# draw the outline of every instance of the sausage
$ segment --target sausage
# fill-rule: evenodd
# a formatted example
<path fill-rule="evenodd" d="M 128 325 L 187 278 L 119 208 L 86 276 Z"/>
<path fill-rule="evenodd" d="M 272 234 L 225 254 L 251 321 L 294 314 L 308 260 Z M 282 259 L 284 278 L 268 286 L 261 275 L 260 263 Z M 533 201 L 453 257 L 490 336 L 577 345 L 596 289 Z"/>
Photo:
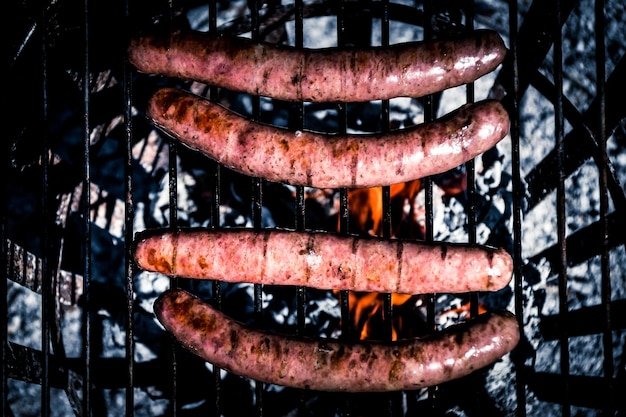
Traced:
<path fill-rule="evenodd" d="M 187 146 L 200 152 L 233 170 L 247 175 L 260 177 L 270 181 L 322 188 L 357 188 L 396 184 L 447 171 L 491 148 L 509 132 L 509 115 L 498 101 L 488 100 L 465 105 L 438 120 L 384 134 L 324 134 L 307 131 L 294 131 L 251 121 L 221 106 L 203 98 L 179 89 L 165 88 L 155 92 L 148 105 L 147 112 L 157 126 L 169 133 Z"/>
<path fill-rule="evenodd" d="M 352 236 L 321 232 L 302 232 L 283 229 L 268 229 L 261 231 L 243 228 L 210 229 L 198 228 L 182 228 L 175 230 L 155 230 L 142 232 L 137 235 L 134 252 L 137 265 L 142 269 L 177 277 L 277 285 L 304 286 L 321 289 L 413 294 L 436 293 L 459 293 L 477 291 L 495 291 L 507 286 L 512 277 L 512 258 L 504 249 L 487 246 L 436 242 L 431 243 L 365 236 Z"/>
<path fill-rule="evenodd" d="M 493 363 L 513 349 L 519 341 L 519 328 L 515 316 L 508 311 L 483 313 L 463 323 L 451 326 L 424 338 L 402 340 L 388 343 L 373 341 L 341 342 L 333 339 L 306 339 L 266 332 L 238 323 L 188 292 L 178 289 L 170 289 L 161 294 L 154 303 L 154 311 L 161 324 L 185 347 L 203 359 L 232 373 L 268 383 L 296 388 L 338 392 L 381 392 L 419 389 L 462 377 Z"/>
<path fill-rule="evenodd" d="M 128 48 L 128 60 L 140 71 L 202 82 L 237 91 L 291 101 L 329 102 L 342 101 L 355 102 L 402 97 L 419 97 L 473 81 L 496 68 L 503 60 L 507 51 L 502 39 L 495 31 L 479 30 L 451 39 L 405 43 L 361 49 L 326 48 L 322 49 L 302 49 L 284 45 L 257 42 L 241 37 L 220 37 L 205 32 L 179 30 L 163 35 L 155 35 L 133 38 Z"/>

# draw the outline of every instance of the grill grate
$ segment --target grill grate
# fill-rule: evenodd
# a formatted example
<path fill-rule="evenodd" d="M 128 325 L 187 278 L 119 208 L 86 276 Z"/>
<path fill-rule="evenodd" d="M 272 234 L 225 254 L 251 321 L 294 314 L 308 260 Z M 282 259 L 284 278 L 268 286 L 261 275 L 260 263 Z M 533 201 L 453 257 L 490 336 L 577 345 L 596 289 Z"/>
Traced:
<path fill-rule="evenodd" d="M 621 393 L 626 389 L 624 239 L 626 156 L 624 143 L 626 114 L 620 99 L 626 94 L 625 39 L 617 28 L 624 24 L 619 1 L 600 0 L 401 2 L 382 1 L 260 2 L 140 2 L 129 0 L 119 3 L 87 1 L 45 3 L 9 2 L 17 27 L 10 33 L 8 69 L 9 139 L 3 141 L 2 162 L 4 173 L 2 215 L 2 257 L 7 283 L 0 298 L 6 325 L 2 327 L 2 415 L 225 415 L 291 416 L 544 415 L 621 415 L 626 409 Z M 188 280 L 141 275 L 132 262 L 132 241 L 136 229 L 187 225 L 202 220 L 210 227 L 220 227 L 240 213 L 255 230 L 270 227 L 268 217 L 288 216 L 288 227 L 306 231 L 321 226 L 306 187 L 291 189 L 289 213 L 268 212 L 268 207 L 281 207 L 284 189 L 259 178 L 241 178 L 161 137 L 144 118 L 145 103 L 154 86 L 182 84 L 136 73 L 125 60 L 125 45 L 132 32 L 159 26 L 170 28 L 185 22 L 224 35 L 249 34 L 253 39 L 290 40 L 299 49 L 308 44 L 315 23 L 324 16 L 334 20 L 332 37 L 341 46 L 394 43 L 397 25 L 426 39 L 480 27 L 496 28 L 506 39 L 510 54 L 486 86 L 480 81 L 464 86 L 460 96 L 469 103 L 486 94 L 501 99 L 511 116 L 510 137 L 502 147 L 503 174 L 511 177 L 505 226 L 512 238 L 504 244 L 514 257 L 514 277 L 507 307 L 517 315 L 525 333 L 521 345 L 509 356 L 514 388 L 493 390 L 484 372 L 424 391 L 367 396 L 295 392 L 233 377 L 192 357 L 172 340 L 165 340 L 153 320 L 149 304 L 164 285 L 183 287 L 203 294 L 217 307 L 269 329 L 272 303 L 283 299 L 295 320 L 288 329 L 297 335 L 312 335 L 311 302 L 322 303 L 319 293 L 303 287 L 280 291 L 254 285 L 248 307 L 234 288 L 213 281 L 208 288 Z M 294 131 L 312 127 L 312 113 L 324 111 L 334 131 L 347 133 L 375 107 L 374 126 L 383 133 L 393 128 L 395 100 L 386 100 L 369 107 L 340 102 L 325 108 L 231 95 L 214 87 L 185 82 L 184 86 L 217 101 L 226 99 L 256 121 L 280 121 Z M 483 189 L 478 187 L 484 162 L 479 157 L 462 167 L 467 179 L 464 237 L 469 243 L 481 242 L 485 217 Z M 424 180 L 425 240 L 437 241 L 438 214 L 437 177 Z M 342 291 L 337 299 L 336 335 L 348 341 L 356 338 L 348 291 Z M 447 96 L 435 94 L 412 101 L 423 120 L 432 120 L 446 108 Z M 443 300 L 438 293 L 421 298 L 427 329 L 437 332 Z M 339 232 L 352 232 L 347 188 L 336 191 Z M 383 295 L 382 334 L 391 340 L 396 309 L 389 293 Z M 383 237 L 393 237 L 390 187 L 383 187 Z M 470 314 L 477 315 L 485 294 L 469 294 Z M 571 37 L 577 31 L 594 34 L 593 40 Z M 189 172 L 195 173 L 196 187 L 189 186 Z"/>

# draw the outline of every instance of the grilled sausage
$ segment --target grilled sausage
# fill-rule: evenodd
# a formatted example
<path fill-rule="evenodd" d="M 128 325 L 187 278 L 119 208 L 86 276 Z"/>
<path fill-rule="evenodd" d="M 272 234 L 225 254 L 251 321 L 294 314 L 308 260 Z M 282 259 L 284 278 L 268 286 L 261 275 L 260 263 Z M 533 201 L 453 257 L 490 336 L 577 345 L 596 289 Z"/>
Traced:
<path fill-rule="evenodd" d="M 128 49 L 129 60 L 139 71 L 203 82 L 233 90 L 290 101 L 332 102 L 337 101 L 367 101 L 404 96 L 418 97 L 470 82 L 495 69 L 506 56 L 506 47 L 496 31 L 480 30 L 452 39 L 408 43 L 365 49 L 297 49 L 292 47 L 266 43 L 259 43 L 243 37 L 219 37 L 203 32 L 181 30 L 162 36 L 158 35 L 133 38 Z"/>
<path fill-rule="evenodd" d="M 226 229 L 220 230 L 196 228 L 144 232 L 137 235 L 135 257 L 139 267 L 146 270 L 179 277 L 265 284 L 303 286 L 326 289 L 414 294 L 427 293 L 455 293 L 499 290 L 508 284 L 512 277 L 512 259 L 506 251 L 486 246 L 444 243 L 430 243 L 373 237 L 346 236 L 336 234 L 268 229 L 260 232 L 249 229 Z"/>
<path fill-rule="evenodd" d="M 170 289 L 159 296 L 154 305 L 155 314 L 164 327 L 184 346 L 203 359 L 232 373 L 268 383 L 290 387 L 323 391 L 348 392 L 378 392 L 417 389 L 438 384 L 464 376 L 491 364 L 512 350 L 519 341 L 519 331 L 516 317 L 508 312 L 489 312 L 421 339 L 409 339 L 388 343 L 369 341 L 345 343 L 330 339 L 303 339 L 264 332 L 236 322 L 189 293 L 179 289 Z"/>
<path fill-rule="evenodd" d="M 306 131 L 293 131 L 251 121 L 201 97 L 178 89 L 165 88 L 157 91 L 150 101 L 147 111 L 155 124 L 191 148 L 199 151 L 229 168 L 247 175 L 261 177 L 270 181 L 324 188 L 348 188 L 371 187 L 400 183 L 447 171 L 491 148 L 508 133 L 509 125 L 508 113 L 498 101 L 488 100 L 466 105 L 435 121 L 385 134 L 328 135 Z"/>

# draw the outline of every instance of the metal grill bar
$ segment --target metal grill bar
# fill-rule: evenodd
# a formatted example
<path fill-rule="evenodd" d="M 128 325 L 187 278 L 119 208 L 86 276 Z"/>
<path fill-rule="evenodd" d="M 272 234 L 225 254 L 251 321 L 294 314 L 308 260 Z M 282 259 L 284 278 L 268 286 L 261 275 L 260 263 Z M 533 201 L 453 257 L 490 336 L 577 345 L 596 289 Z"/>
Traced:
<path fill-rule="evenodd" d="M 512 187 L 513 199 L 512 206 L 513 259 L 514 263 L 513 268 L 514 312 L 517 318 L 522 340 L 526 338 L 524 328 L 524 320 L 523 289 L 524 279 L 522 271 L 522 200 L 524 192 L 521 176 L 520 130 L 519 122 L 520 118 L 520 104 L 521 96 L 520 92 L 518 50 L 519 43 L 518 34 L 518 9 L 517 2 L 511 1 L 508 8 L 509 23 L 510 77 L 509 92 L 510 98 L 510 106 L 508 110 L 510 115 L 511 156 L 512 164 Z M 516 371 L 515 378 L 515 391 L 517 404 L 515 411 L 516 417 L 526 417 L 526 379 L 524 369 L 523 359 L 521 355 L 515 355 L 513 359 Z"/>
<path fill-rule="evenodd" d="M 9 416 L 11 412 L 9 407 L 7 395 L 8 395 L 8 377 L 7 373 L 8 363 L 8 330 L 5 324 L 0 327 L 0 393 L 0 409 L 5 415 Z M 0 264 L 6 277 L 10 276 L 8 257 L 7 238 L 7 204 L 3 203 L 0 208 L 0 245 L 2 260 Z M 7 290 L 7 285 L 0 285 L 0 313 L 4 317 L 8 317 Z M 2 168 L 3 172 L 8 171 L 9 163 L 9 150 L 8 141 L 4 141 L 2 148 Z M 8 195 L 6 182 L 3 181 L 0 188 L 3 195 Z"/>
<path fill-rule="evenodd" d="M 606 73 L 605 66 L 606 58 L 605 47 L 605 0 L 596 0 L 594 4 L 595 19 L 596 75 L 596 86 L 599 105 L 599 111 L 597 117 L 597 123 L 598 127 L 596 135 L 600 148 L 601 160 L 598 165 L 599 173 L 600 203 L 600 218 L 602 223 L 601 268 L 601 300 L 603 307 L 603 343 L 604 359 L 603 363 L 604 381 L 606 385 L 607 407 L 611 412 L 616 412 L 616 403 L 613 360 L 614 354 L 612 336 L 612 286 L 610 278 L 609 257 L 609 225 L 608 164 L 606 130 L 606 94 L 605 83 Z"/>
<path fill-rule="evenodd" d="M 89 0 L 83 0 L 83 69 L 83 113 L 84 123 L 82 136 L 83 142 L 83 175 L 82 208 L 84 233 L 83 238 L 83 257 L 82 261 L 84 282 L 84 308 L 82 318 L 84 343 L 83 348 L 84 367 L 83 382 L 83 390 L 82 410 L 92 410 L 94 402 L 92 398 L 92 357 L 93 353 L 91 342 L 96 336 L 92 328 L 91 267 L 91 223 L 89 213 L 91 205 L 91 195 L 89 191 L 91 184 L 91 166 L 90 141 L 91 135 L 90 112 L 90 87 L 91 89 L 89 42 L 90 38 L 89 13 Z"/>
<path fill-rule="evenodd" d="M 301 231 L 306 230 L 306 215 L 305 186 L 296 186 L 294 230 Z M 296 317 L 297 323 L 296 330 L 296 334 L 302 336 L 306 334 L 305 328 L 306 318 L 306 305 L 307 299 L 306 288 L 302 287 L 296 287 Z M 294 27 L 295 47 L 300 48 L 304 48 L 304 4 L 303 0 L 296 0 L 294 3 L 295 10 L 294 19 Z M 304 129 L 304 103 L 298 102 L 292 104 L 290 110 L 290 119 L 289 128 L 296 130 L 300 130 Z M 298 405 L 298 413 L 303 416 L 307 410 L 305 393 L 301 392 Z"/>
<path fill-rule="evenodd" d="M 174 141 L 168 141 L 168 181 L 169 189 L 168 202 L 169 208 L 168 213 L 167 226 L 174 228 L 178 227 L 178 169 L 177 165 L 178 161 L 178 144 Z M 179 416 L 180 404 L 178 400 L 179 394 L 179 359 L 180 347 L 176 342 L 172 336 L 169 341 L 170 343 L 169 350 L 171 361 L 170 401 L 168 411 L 174 417 Z M 175 6 L 174 2 L 169 2 L 167 12 L 167 23 L 173 31 Z M 170 287 L 175 288 L 180 287 L 181 284 L 178 278 L 174 277 L 170 279 Z"/>
<path fill-rule="evenodd" d="M 211 206 L 210 221 L 210 227 L 214 229 L 219 227 L 220 219 L 221 169 L 218 163 L 210 161 L 210 164 L 213 175 L 213 185 L 212 193 L 213 197 Z M 213 384 L 215 388 L 215 398 L 214 405 L 215 415 L 221 415 L 222 405 L 222 397 L 221 368 L 214 366 Z M 208 10 L 209 20 L 208 29 L 209 33 L 217 33 L 217 1 L 212 0 L 208 2 Z M 220 281 L 214 281 L 212 285 L 212 305 L 220 310 L 222 306 L 222 287 Z M 210 100 L 215 101 L 218 97 L 218 90 L 216 86 L 209 86 L 209 92 L 208 96 Z"/>
<path fill-rule="evenodd" d="M 560 250 L 559 262 L 557 266 L 559 298 L 559 316 L 564 323 L 568 320 L 567 292 L 567 254 L 565 245 L 566 239 L 566 215 L 565 182 L 566 176 L 563 168 L 564 152 L 564 137 L 563 86 L 562 26 L 560 1 L 556 0 L 555 5 L 553 26 L 554 30 L 553 55 L 553 67 L 555 90 L 556 94 L 553 101 L 555 116 L 555 147 L 557 154 L 557 163 L 558 179 L 556 191 L 556 206 L 557 240 Z M 569 342 L 568 335 L 563 327 L 560 336 L 560 371 L 562 376 L 569 376 L 570 369 Z M 571 413 L 569 394 L 568 380 L 564 378 L 563 394 L 566 401 L 562 408 L 562 416 L 568 417 Z"/>
<path fill-rule="evenodd" d="M 50 251 L 51 243 L 51 232 L 48 224 L 49 212 L 49 185 L 50 151 L 47 132 L 49 124 L 48 115 L 48 103 L 47 42 L 46 32 L 42 32 L 41 47 L 42 110 L 42 123 L 46 128 L 42 137 L 43 147 L 41 158 L 42 164 L 41 206 L 44 220 L 42 233 L 43 237 L 41 242 L 42 264 L 42 310 L 41 314 L 42 328 L 42 337 L 41 341 L 42 361 L 41 407 L 42 415 L 49 416 L 50 412 L 49 357 L 51 340 L 50 333 L 50 322 L 54 313 L 51 303 L 51 297 L 48 293 L 52 284 L 50 259 L 53 252 Z M 41 21 L 45 24 L 47 17 L 45 8 L 42 8 Z"/>
<path fill-rule="evenodd" d="M 133 159 L 132 146 L 134 142 L 132 112 L 133 88 L 131 67 L 125 58 L 122 58 L 123 78 L 122 82 L 123 88 L 123 109 L 125 133 L 124 176 L 125 182 L 124 186 L 125 202 L 125 227 L 124 242 L 133 242 L 135 212 L 134 195 Z M 125 391 L 125 416 L 130 417 L 135 416 L 135 385 L 137 381 L 135 374 L 137 367 L 135 363 L 135 315 L 134 302 L 135 298 L 134 283 L 135 270 L 131 245 L 127 245 L 125 255 L 125 272 L 126 316 L 125 349 L 125 364 L 127 368 Z M 130 20 L 129 0 L 125 0 L 123 5 L 124 29 L 126 36 L 130 38 L 130 28 L 128 27 Z"/>
<path fill-rule="evenodd" d="M 477 244 L 476 221 L 477 202 L 476 183 L 476 173 L 475 160 L 473 159 L 465 164 L 467 180 L 467 217 L 468 243 L 473 244 Z M 465 21 L 465 29 L 468 33 L 474 30 L 474 1 L 466 2 L 464 9 Z M 479 293 L 473 293 L 470 297 L 470 315 L 473 317 L 478 315 L 479 311 Z M 466 87 L 466 103 L 472 103 L 475 101 L 475 82 L 469 82 Z"/>
<path fill-rule="evenodd" d="M 253 205 L 252 215 L 253 227 L 256 229 L 262 229 L 262 223 L 263 187 L 261 178 L 256 177 L 252 179 L 252 207 Z M 251 17 L 251 38 L 254 40 L 259 40 L 259 31 L 260 27 L 259 16 L 259 10 L 261 6 L 259 0 L 248 1 L 248 7 L 251 7 L 250 13 Z M 263 306 L 262 308 L 263 299 L 262 286 L 259 284 L 254 284 L 254 311 L 259 319 L 259 323 L 263 324 Z M 256 381 L 255 386 L 255 395 L 257 416 L 261 417 L 264 415 L 264 383 Z M 261 120 L 260 103 L 260 97 L 254 96 L 252 99 L 252 120 Z"/>
<path fill-rule="evenodd" d="M 626 301 L 622 300 L 611 301 L 608 307 L 612 314 L 612 320 L 607 322 L 605 309 L 607 308 L 604 304 L 595 306 L 585 307 L 575 310 L 570 310 L 568 314 L 569 316 L 567 322 L 562 322 L 559 315 L 550 315 L 543 318 L 540 326 L 543 337 L 547 340 L 554 340 L 558 339 L 560 330 L 564 329 L 570 337 L 583 336 L 597 334 L 603 334 L 607 331 L 614 331 L 626 328 Z M 613 372 L 606 372 L 606 375 L 613 375 Z M 603 356 L 607 356 L 606 351 Z M 606 328 L 607 325 L 611 327 Z"/>
<path fill-rule="evenodd" d="M 382 191 L 382 203 L 383 229 L 382 233 L 383 237 L 388 238 L 392 237 L 392 230 L 391 199 L 390 186 L 383 186 Z M 392 294 L 388 293 L 383 295 L 383 308 L 382 317 L 384 324 L 384 337 L 388 340 L 392 340 L 393 336 L 393 315 Z M 383 6 L 381 21 L 381 46 L 388 46 L 390 42 L 389 0 L 383 0 L 382 8 Z M 389 131 L 390 125 L 390 100 L 382 100 L 381 105 L 381 131 L 385 133 Z M 388 416 L 394 416 L 394 410 L 397 410 L 398 397 L 390 393 L 387 399 L 387 406 L 386 411 Z"/>
<path fill-rule="evenodd" d="M 350 315 L 349 292 L 342 289 L 340 293 L 341 317 L 342 323 L 341 338 L 346 341 L 352 339 L 350 320 Z M 340 48 L 346 44 L 346 0 L 339 0 L 337 14 L 337 44 Z M 350 228 L 348 206 L 349 202 L 348 197 L 348 190 L 344 188 L 340 190 L 340 232 L 347 233 Z M 347 130 L 347 109 L 345 103 L 337 103 L 338 123 L 338 132 L 343 135 Z M 350 415 L 352 412 L 352 404 L 347 397 L 341 405 L 340 412 L 345 415 Z"/>
<path fill-rule="evenodd" d="M 430 242 L 434 241 L 434 219 L 433 182 L 431 177 L 423 178 L 425 194 L 425 241 Z M 424 41 L 428 41 L 434 38 L 432 25 L 434 10 L 434 4 L 432 0 L 425 0 L 423 7 L 424 11 L 423 24 Z M 437 330 L 435 319 L 435 306 L 436 294 L 428 294 L 426 297 L 427 319 L 427 327 L 433 331 Z M 434 94 L 423 97 L 424 121 L 428 122 L 436 119 L 436 112 Z M 437 406 L 436 401 L 437 387 L 428 387 L 428 407 L 434 410 Z"/>
<path fill-rule="evenodd" d="M 618 103 L 621 98 L 621 92 L 626 90 L 626 59 L 622 58 L 613 71 L 606 82 L 604 98 L 604 112 L 600 107 L 600 99 L 598 94 L 586 111 L 581 114 L 572 103 L 563 97 L 563 111 L 573 128 L 564 138 L 563 162 L 565 173 L 568 177 L 586 161 L 591 156 L 599 167 L 602 163 L 602 155 L 599 144 L 602 140 L 606 140 L 606 132 L 604 138 L 597 136 L 598 128 L 597 114 L 604 114 L 604 132 L 616 129 L 620 122 L 626 115 L 626 111 Z M 556 152 L 552 151 L 525 176 L 528 184 L 528 194 L 526 211 L 530 211 L 551 192 L 556 188 Z M 609 170 L 607 174 L 607 187 L 615 204 L 621 211 L 626 210 L 626 198 L 623 189 L 615 175 L 614 170 Z M 554 87 L 551 82 L 535 70 L 535 74 L 532 78 L 532 85 L 540 91 L 547 97 L 555 97 Z M 607 171 L 610 163 L 607 161 Z"/>
<path fill-rule="evenodd" d="M 554 41 L 554 36 L 561 34 L 553 27 L 556 10 L 560 13 L 561 18 L 560 23 L 564 24 L 576 4 L 575 0 L 551 0 L 547 2 L 533 1 L 526 13 L 520 27 L 516 31 L 512 26 L 509 35 L 517 38 L 516 55 L 509 54 L 505 63 L 496 80 L 496 85 L 510 86 L 514 79 L 511 62 L 516 59 L 518 66 L 517 82 L 519 86 L 519 98 L 524 95 L 530 84 L 530 79 L 540 66 Z M 503 100 L 503 104 L 510 110 L 514 98 L 507 95 Z M 509 12 L 509 20 L 518 18 Z M 511 6 L 513 6 L 515 2 L 511 2 Z"/>

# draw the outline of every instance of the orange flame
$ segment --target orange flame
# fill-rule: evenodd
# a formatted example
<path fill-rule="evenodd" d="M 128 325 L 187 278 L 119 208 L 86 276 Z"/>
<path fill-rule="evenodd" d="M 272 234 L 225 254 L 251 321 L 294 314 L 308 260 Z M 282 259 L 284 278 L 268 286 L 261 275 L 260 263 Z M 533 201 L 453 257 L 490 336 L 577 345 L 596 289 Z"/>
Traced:
<path fill-rule="evenodd" d="M 383 187 L 348 189 L 349 233 L 383 236 Z M 353 327 L 361 340 L 377 338 L 374 322 L 382 323 L 383 311 L 385 295 L 377 293 L 348 292 L 349 296 L 350 315 L 353 319 Z M 421 187 L 420 179 L 407 182 L 391 185 L 390 190 L 391 222 L 392 236 L 396 235 L 407 219 L 410 225 L 415 217 L 412 212 L 413 203 Z M 391 306 L 399 306 L 407 302 L 412 296 L 404 294 L 391 294 Z M 398 329 L 395 322 L 392 326 L 392 339 L 396 340 L 398 336 Z M 410 227 L 412 236 L 416 238 L 420 236 L 419 227 Z M 337 226 L 339 231 L 339 220 Z M 407 205 L 410 209 L 406 210 Z"/>
<path fill-rule="evenodd" d="M 425 236 L 422 211 L 423 207 L 416 204 L 418 194 L 423 187 L 420 179 L 390 186 L 391 230 L 391 238 L 399 236 L 411 239 L 419 239 Z M 362 235 L 370 235 L 383 236 L 383 187 L 348 189 L 349 232 Z M 353 328 L 361 340 L 382 338 L 386 339 L 390 336 L 385 334 L 383 323 L 385 295 L 378 293 L 366 293 L 348 292 L 350 310 Z M 391 340 L 397 340 L 402 337 L 408 337 L 415 336 L 414 331 L 404 324 L 404 317 L 400 314 L 394 314 L 392 318 L 391 333 Z M 453 180 L 439 184 L 444 194 L 455 195 L 466 189 L 466 180 L 465 175 L 455 176 Z M 390 295 L 392 308 L 401 306 L 418 296 L 394 293 Z M 469 314 L 469 303 L 466 312 Z M 339 231 L 339 220 L 337 226 Z"/>
<path fill-rule="evenodd" d="M 376 321 L 372 319 L 379 316 L 382 320 L 383 314 L 384 302 L 385 294 L 375 293 L 360 293 L 350 292 L 349 297 L 350 309 L 357 331 L 361 330 L 358 338 L 362 340 L 379 338 L 378 333 L 381 331 L 376 329 L 374 324 Z M 402 316 L 394 316 L 391 328 L 391 340 L 398 340 L 402 325 Z M 406 303 L 413 296 L 406 294 L 394 294 L 391 294 L 391 303 L 392 307 L 400 306 Z"/>
<path fill-rule="evenodd" d="M 349 230 L 352 233 L 383 236 L 383 191 L 382 187 L 369 188 L 349 189 L 348 194 Z M 405 221 L 408 221 L 411 226 L 413 226 L 412 222 L 415 217 L 412 212 L 413 208 L 413 203 L 421 187 L 421 180 L 414 180 L 408 182 L 391 185 L 390 190 L 391 222 L 392 236 L 396 236 Z M 408 204 L 409 210 L 404 209 Z"/>

